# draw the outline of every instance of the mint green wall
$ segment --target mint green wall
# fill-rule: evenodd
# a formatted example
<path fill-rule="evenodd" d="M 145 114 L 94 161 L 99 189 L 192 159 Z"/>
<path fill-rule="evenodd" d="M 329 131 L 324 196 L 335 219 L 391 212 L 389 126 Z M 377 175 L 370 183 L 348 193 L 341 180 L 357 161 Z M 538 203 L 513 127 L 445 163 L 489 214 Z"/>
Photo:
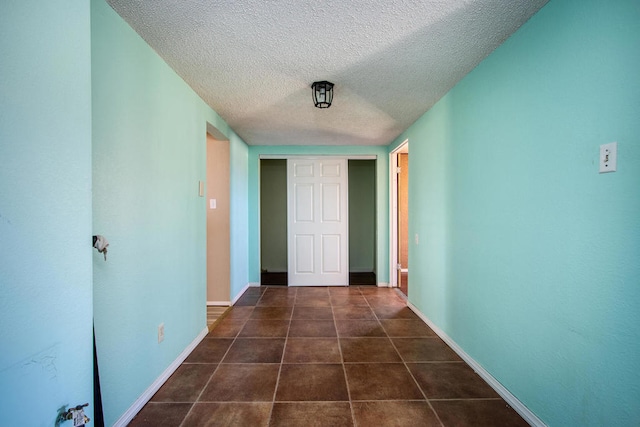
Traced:
<path fill-rule="evenodd" d="M 110 242 L 107 263 L 94 254 L 94 297 L 96 334 L 106 425 L 112 425 L 206 327 L 206 199 L 198 196 L 198 181 L 206 181 L 206 135 L 208 122 L 230 139 L 231 183 L 231 226 L 232 292 L 245 286 L 247 281 L 247 146 L 229 128 L 103 0 L 95 0 L 91 2 L 93 113 L 93 231 L 106 236 Z M 158 344 L 157 329 L 160 322 L 165 324 L 165 341 Z"/>
<path fill-rule="evenodd" d="M 3 425 L 53 426 L 60 407 L 90 402 L 87 413 L 93 419 L 92 368 L 91 171 L 91 77 L 89 4 L 81 0 L 54 0 L 46 2 L 28 1 L 0 2 L 0 328 L 0 411 Z"/>
<path fill-rule="evenodd" d="M 375 182 L 375 160 L 349 160 L 348 165 L 349 171 L 349 272 L 374 272 L 376 265 L 375 253 L 376 235 L 376 188 L 371 184 Z M 382 259 L 383 263 L 388 261 Z"/>
<path fill-rule="evenodd" d="M 240 138 L 227 126 L 225 132 L 230 141 L 230 156 L 231 166 L 230 189 L 231 204 L 230 211 L 230 230 L 231 249 L 230 294 L 233 301 L 249 283 L 249 263 L 248 259 L 249 247 L 249 186 L 249 166 L 248 162 L 249 148 L 244 141 Z M 220 125 L 225 124 L 219 118 Z"/>
<path fill-rule="evenodd" d="M 376 173 L 377 241 L 376 256 L 377 260 L 389 260 L 389 247 L 388 225 L 389 221 L 388 192 L 388 148 L 383 146 L 249 146 L 249 207 L 249 282 L 259 283 L 260 267 L 260 247 L 259 238 L 260 234 L 259 203 L 259 160 L 261 155 L 279 156 L 296 155 L 305 155 L 312 156 L 319 155 L 352 156 L 372 155 L 377 156 Z M 389 262 L 379 261 L 377 267 L 377 282 L 387 283 L 389 279 Z"/>
<path fill-rule="evenodd" d="M 410 251 L 411 279 L 409 299 L 547 424 L 552 426 L 599 425 L 632 426 L 640 421 L 640 223 L 640 29 L 640 4 L 635 0 L 607 1 L 552 1 L 482 63 L 396 141 L 410 140 L 410 234 L 419 233 L 420 245 L 413 244 Z M 614 141 L 619 142 L 618 173 L 598 174 L 598 145 Z"/>

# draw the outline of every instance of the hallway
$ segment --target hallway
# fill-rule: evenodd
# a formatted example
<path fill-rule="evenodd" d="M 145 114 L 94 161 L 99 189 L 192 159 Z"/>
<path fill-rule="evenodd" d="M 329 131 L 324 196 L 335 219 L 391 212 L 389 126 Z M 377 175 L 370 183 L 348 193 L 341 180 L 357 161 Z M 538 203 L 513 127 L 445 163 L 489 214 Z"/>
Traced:
<path fill-rule="evenodd" d="M 395 290 L 370 286 L 297 288 L 273 287 L 249 288 L 236 304 L 199 345 L 132 422 L 131 426 L 378 426 L 527 426 L 526 422 L 514 411 L 426 325 L 406 305 Z"/>

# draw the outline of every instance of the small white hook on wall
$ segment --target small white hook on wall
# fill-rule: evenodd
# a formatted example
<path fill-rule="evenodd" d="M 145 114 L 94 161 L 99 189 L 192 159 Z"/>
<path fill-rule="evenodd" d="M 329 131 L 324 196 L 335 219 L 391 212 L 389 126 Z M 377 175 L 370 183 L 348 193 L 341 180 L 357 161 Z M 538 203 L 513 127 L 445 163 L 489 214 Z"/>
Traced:
<path fill-rule="evenodd" d="M 105 237 L 101 235 L 94 235 L 93 238 L 93 247 L 97 249 L 99 253 L 103 253 L 105 262 L 107 259 L 107 248 L 109 245 L 109 243 Z"/>

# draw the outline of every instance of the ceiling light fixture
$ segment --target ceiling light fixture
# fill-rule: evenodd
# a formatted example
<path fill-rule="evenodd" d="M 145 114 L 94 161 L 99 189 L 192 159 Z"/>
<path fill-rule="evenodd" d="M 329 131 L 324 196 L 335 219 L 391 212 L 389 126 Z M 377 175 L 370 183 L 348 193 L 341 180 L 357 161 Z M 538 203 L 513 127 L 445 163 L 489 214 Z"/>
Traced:
<path fill-rule="evenodd" d="M 311 87 L 312 87 L 312 92 L 314 104 L 317 108 L 329 108 L 331 105 L 333 97 L 333 88 L 334 84 L 327 81 L 321 81 L 319 82 L 314 82 Z"/>

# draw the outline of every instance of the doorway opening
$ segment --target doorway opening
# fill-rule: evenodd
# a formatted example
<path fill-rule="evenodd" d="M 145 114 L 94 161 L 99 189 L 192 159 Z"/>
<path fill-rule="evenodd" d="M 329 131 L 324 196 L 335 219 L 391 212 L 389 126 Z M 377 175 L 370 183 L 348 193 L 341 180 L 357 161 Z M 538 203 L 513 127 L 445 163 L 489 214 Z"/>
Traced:
<path fill-rule="evenodd" d="M 261 273 L 261 285 L 288 285 L 287 262 L 287 159 L 260 159 L 260 251 Z"/>
<path fill-rule="evenodd" d="M 207 325 L 212 324 L 222 311 L 218 307 L 228 307 L 230 303 L 230 149 L 228 139 L 213 126 L 208 125 L 206 139 L 206 223 L 207 245 L 206 249 L 207 289 Z"/>
<path fill-rule="evenodd" d="M 377 285 L 376 273 L 377 269 L 376 250 L 377 246 L 376 177 L 376 158 L 368 156 L 361 158 L 347 158 L 348 188 L 348 278 L 343 285 Z M 289 252 L 287 211 L 288 207 L 287 178 L 287 158 L 260 158 L 260 253 L 261 285 L 276 285 L 288 286 L 290 282 L 288 275 L 288 258 Z"/>
<path fill-rule="evenodd" d="M 407 139 L 390 154 L 390 171 L 391 175 L 390 184 L 390 195 L 391 217 L 390 231 L 391 237 L 391 283 L 393 287 L 398 287 L 404 295 L 408 297 L 409 287 L 409 193 L 409 144 Z"/>

